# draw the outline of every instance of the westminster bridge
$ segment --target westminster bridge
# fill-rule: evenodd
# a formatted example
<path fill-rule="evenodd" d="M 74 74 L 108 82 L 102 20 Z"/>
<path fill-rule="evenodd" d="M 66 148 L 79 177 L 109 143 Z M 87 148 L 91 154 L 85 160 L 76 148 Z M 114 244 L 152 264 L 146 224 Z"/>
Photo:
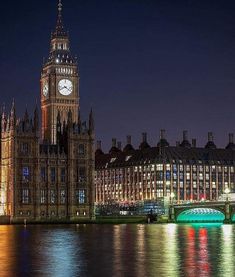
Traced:
<path fill-rule="evenodd" d="M 235 222 L 235 201 L 218 201 L 214 202 L 198 202 L 179 204 L 174 204 L 170 205 L 169 210 L 169 218 L 171 222 L 219 222 L 230 223 Z"/>

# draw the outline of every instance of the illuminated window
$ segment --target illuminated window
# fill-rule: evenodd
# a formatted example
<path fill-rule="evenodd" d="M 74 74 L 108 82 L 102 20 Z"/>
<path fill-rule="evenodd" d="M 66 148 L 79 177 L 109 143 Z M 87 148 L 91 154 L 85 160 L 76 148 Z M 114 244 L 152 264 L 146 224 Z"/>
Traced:
<path fill-rule="evenodd" d="M 61 204 L 65 204 L 66 200 L 66 194 L 65 190 L 61 190 L 60 193 L 60 202 Z"/>
<path fill-rule="evenodd" d="M 40 202 L 41 204 L 45 204 L 46 202 L 46 190 L 45 189 L 41 189 L 40 192 Z"/>
<path fill-rule="evenodd" d="M 166 164 L 166 170 L 170 171 L 171 169 L 171 168 L 170 164 Z"/>
<path fill-rule="evenodd" d="M 24 204 L 28 204 L 29 202 L 29 189 L 22 189 L 22 203 Z"/>
<path fill-rule="evenodd" d="M 51 190 L 50 191 L 50 202 L 51 204 L 55 204 L 56 199 L 55 198 L 55 190 L 53 189 Z"/>
<path fill-rule="evenodd" d="M 23 167 L 22 169 L 23 181 L 29 181 L 30 177 L 29 167 Z"/>
<path fill-rule="evenodd" d="M 157 189 L 156 192 L 156 196 L 157 198 L 162 197 L 163 197 L 163 189 Z"/>
<path fill-rule="evenodd" d="M 176 180 L 177 180 L 177 173 L 175 172 L 173 172 L 173 179 Z"/>
<path fill-rule="evenodd" d="M 183 181 L 184 179 L 184 175 L 181 171 L 179 178 L 180 176 L 180 181 Z"/>
<path fill-rule="evenodd" d="M 166 180 L 170 180 L 171 178 L 171 172 L 170 171 L 166 171 Z"/>
<path fill-rule="evenodd" d="M 79 204 L 84 204 L 86 201 L 85 191 L 84 189 L 80 189 L 76 191 L 76 202 Z"/>

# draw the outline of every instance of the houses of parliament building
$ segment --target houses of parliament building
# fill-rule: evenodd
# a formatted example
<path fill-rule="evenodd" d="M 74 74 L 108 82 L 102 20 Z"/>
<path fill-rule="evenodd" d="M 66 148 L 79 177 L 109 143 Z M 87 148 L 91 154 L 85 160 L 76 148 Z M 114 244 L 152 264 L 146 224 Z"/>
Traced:
<path fill-rule="evenodd" d="M 173 197 L 177 201 L 218 200 L 227 187 L 233 193 L 235 189 L 235 145 L 233 141 L 233 134 L 229 134 L 229 141 L 224 149 L 216 147 L 212 133 L 208 133 L 208 141 L 204 147 L 198 147 L 195 140 L 189 141 L 185 130 L 182 141 L 173 146 L 168 143 L 164 130 L 161 130 L 159 141 L 152 147 L 148 144 L 147 134 L 143 133 L 142 141 L 137 149 L 133 147 L 130 135 L 124 148 L 113 139 L 112 146 L 108 153 L 104 153 L 101 148 L 101 142 L 97 143 L 96 153 L 93 148 L 94 138 L 94 121 L 92 110 L 87 123 L 80 118 L 79 92 L 79 73 L 77 61 L 70 51 L 70 42 L 68 34 L 63 25 L 62 18 L 62 4 L 59 0 L 56 28 L 51 35 L 49 56 L 43 65 L 40 82 L 41 113 L 36 105 L 32 118 L 26 110 L 23 118 L 17 118 L 15 105 L 13 101 L 9 115 L 4 109 L 1 116 L 0 148 L 0 215 L 9 217 L 14 221 L 26 219 L 33 221 L 68 220 L 74 220 L 82 218 L 92 218 L 94 211 L 94 204 L 121 202 L 131 202 L 161 199 L 165 197 Z"/>
<path fill-rule="evenodd" d="M 79 99 L 79 73 L 76 58 L 71 54 L 69 36 L 63 25 L 62 18 L 62 4 L 59 0 L 58 9 L 58 16 L 55 30 L 51 35 L 49 58 L 43 64 L 40 83 L 41 89 L 41 123 L 40 123 L 38 106 L 31 118 L 26 110 L 23 118 L 17 118 L 15 105 L 13 102 L 9 115 L 4 110 L 1 116 L 1 135 L 0 139 L 1 153 L 1 165 L 0 176 L 1 180 L 0 201 L 0 214 L 8 216 L 15 220 L 24 219 L 37 220 L 66 219 L 71 220 L 82 217 L 88 218 L 92 216 L 94 198 L 93 189 L 94 157 L 93 153 L 94 125 L 93 115 L 91 110 L 88 123 L 81 121 Z"/>

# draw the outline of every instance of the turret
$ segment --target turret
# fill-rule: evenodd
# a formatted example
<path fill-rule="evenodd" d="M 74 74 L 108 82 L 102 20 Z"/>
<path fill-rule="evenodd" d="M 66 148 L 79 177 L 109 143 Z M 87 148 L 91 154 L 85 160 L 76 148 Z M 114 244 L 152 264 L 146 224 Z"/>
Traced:
<path fill-rule="evenodd" d="M 234 137 L 233 133 L 229 133 L 229 142 L 226 147 L 226 149 L 233 150 L 235 150 Z"/>
<path fill-rule="evenodd" d="M 143 132 L 145 133 L 142 133 L 142 141 L 139 147 L 140 150 L 143 150 L 151 147 L 149 145 L 147 142 L 147 133 Z"/>
<path fill-rule="evenodd" d="M 212 132 L 208 132 L 208 141 L 206 145 L 205 144 L 205 148 L 210 149 L 216 149 L 216 145 L 214 143 L 213 133 Z"/>
<path fill-rule="evenodd" d="M 94 123 L 93 110 L 91 109 L 89 116 L 89 132 L 92 133 L 94 132 Z"/>
<path fill-rule="evenodd" d="M 112 141 L 112 146 L 109 152 L 111 154 L 113 154 L 116 153 L 121 151 L 117 148 L 117 142 L 115 138 L 113 138 Z"/>
<path fill-rule="evenodd" d="M 39 116 L 37 104 L 36 104 L 34 112 L 34 125 L 33 123 L 34 127 L 34 131 L 37 132 L 39 129 Z"/>
<path fill-rule="evenodd" d="M 2 111 L 1 125 L 1 129 L 3 133 L 6 129 L 6 122 L 7 124 L 6 120 L 5 107 L 6 106 L 3 106 Z"/>
<path fill-rule="evenodd" d="M 96 156 L 104 154 L 102 150 L 101 143 L 101 142 L 102 141 L 98 140 L 96 145 L 96 149 L 95 154 Z"/>
<path fill-rule="evenodd" d="M 185 130 L 183 132 L 183 140 L 181 144 L 180 145 L 181 147 L 190 148 L 191 146 L 191 145 L 188 140 L 188 132 L 189 131 Z"/>
<path fill-rule="evenodd" d="M 132 145 L 131 138 L 131 137 L 129 134 L 127 137 L 127 143 L 123 150 L 123 152 L 133 151 L 134 149 Z"/>
<path fill-rule="evenodd" d="M 26 106 L 24 117 L 24 122 L 26 123 L 27 122 L 28 124 L 29 120 L 29 117 L 27 108 Z"/>
<path fill-rule="evenodd" d="M 161 129 L 160 132 L 160 139 L 157 145 L 157 147 L 161 147 L 160 148 L 164 147 L 168 147 L 169 145 L 168 141 L 166 140 L 165 135 L 166 131 L 163 129 Z"/>
<path fill-rule="evenodd" d="M 16 121 L 16 116 L 15 107 L 15 103 L 13 99 L 10 115 L 10 129 L 13 130 L 15 129 Z"/>

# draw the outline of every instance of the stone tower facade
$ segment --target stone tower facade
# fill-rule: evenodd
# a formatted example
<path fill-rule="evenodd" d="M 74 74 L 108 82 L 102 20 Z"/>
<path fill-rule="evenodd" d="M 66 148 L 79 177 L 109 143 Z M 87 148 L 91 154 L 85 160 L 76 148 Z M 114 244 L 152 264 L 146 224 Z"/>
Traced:
<path fill-rule="evenodd" d="M 62 4 L 59 2 L 57 23 L 55 31 L 51 34 L 50 53 L 47 62 L 44 64 L 41 75 L 41 93 L 42 125 L 42 137 L 52 143 L 56 145 L 56 125 L 58 112 L 62 121 L 67 121 L 68 112 L 71 111 L 72 117 L 72 121 L 78 123 L 79 101 L 79 75 L 77 63 L 70 50 L 70 43 L 68 35 L 64 28 L 62 21 Z"/>
<path fill-rule="evenodd" d="M 32 221 L 73 220 L 92 217 L 93 213 L 94 194 L 93 193 L 94 159 L 93 143 L 94 139 L 94 124 L 93 113 L 91 109 L 88 122 L 82 121 L 79 115 L 79 76 L 77 62 L 71 55 L 68 36 L 64 29 L 62 22 L 62 8 L 61 1 L 59 1 L 57 23 L 55 32 L 51 35 L 51 45 L 49 57 L 43 67 L 41 77 L 41 110 L 42 126 L 39 121 L 40 115 L 37 105 L 31 118 L 26 110 L 23 118 L 17 118 L 14 103 L 12 105 L 9 115 L 3 110 L 1 117 L 0 145 L 1 149 L 0 188 L 0 215 L 8 216 L 14 221 L 21 221 L 25 219 Z"/>

